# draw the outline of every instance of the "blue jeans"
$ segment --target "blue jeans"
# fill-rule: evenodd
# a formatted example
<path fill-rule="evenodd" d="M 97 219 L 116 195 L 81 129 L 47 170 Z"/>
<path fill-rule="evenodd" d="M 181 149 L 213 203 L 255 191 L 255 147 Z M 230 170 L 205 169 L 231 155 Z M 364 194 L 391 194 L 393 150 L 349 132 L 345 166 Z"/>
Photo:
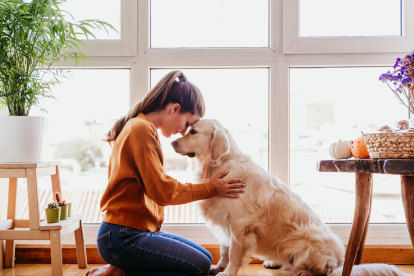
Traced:
<path fill-rule="evenodd" d="M 98 234 L 97 243 L 98 252 L 104 261 L 114 266 L 121 268 L 125 271 L 125 276 L 185 276 L 189 275 L 194 276 L 205 276 L 209 274 L 212 257 L 208 251 L 199 245 L 178 236 L 162 232 L 153 232 L 143 231 L 124 226 L 103 222 L 100 227 Z"/>

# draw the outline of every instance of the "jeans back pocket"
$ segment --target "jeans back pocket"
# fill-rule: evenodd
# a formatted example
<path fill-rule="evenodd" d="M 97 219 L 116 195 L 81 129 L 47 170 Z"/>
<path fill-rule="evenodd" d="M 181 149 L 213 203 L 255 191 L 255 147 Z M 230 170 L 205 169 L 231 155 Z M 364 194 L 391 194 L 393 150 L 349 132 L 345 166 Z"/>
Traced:
<path fill-rule="evenodd" d="M 97 239 L 97 248 L 99 253 L 101 257 L 105 262 L 114 266 L 116 265 L 118 258 L 113 248 L 111 241 L 111 232 L 109 231 L 104 234 L 100 235 Z"/>

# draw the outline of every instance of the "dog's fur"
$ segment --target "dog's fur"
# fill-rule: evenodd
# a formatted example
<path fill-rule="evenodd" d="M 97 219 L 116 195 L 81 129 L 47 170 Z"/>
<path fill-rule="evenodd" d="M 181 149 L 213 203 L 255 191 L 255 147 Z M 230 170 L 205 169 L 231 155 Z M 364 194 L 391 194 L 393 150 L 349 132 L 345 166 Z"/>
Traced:
<path fill-rule="evenodd" d="M 221 243 L 221 258 L 217 266 L 213 266 L 211 272 L 220 276 L 237 275 L 239 268 L 248 264 L 252 255 L 265 260 L 265 267 L 279 267 L 286 270 L 292 270 L 294 275 L 341 275 L 345 252 L 344 247 L 340 240 L 306 203 L 285 184 L 256 164 L 239 150 L 230 134 L 215 120 L 203 120 L 193 125 L 192 129 L 183 137 L 171 142 L 177 153 L 198 158 L 201 164 L 200 181 L 208 181 L 218 173 L 228 169 L 229 173 L 226 178 L 242 178 L 245 185 L 245 193 L 239 195 L 239 199 L 216 197 L 201 201 L 200 205 L 203 213 L 211 229 Z M 352 271 L 352 276 L 363 275 L 377 276 L 382 275 L 406 275 L 393 266 L 382 264 L 356 265 Z"/>

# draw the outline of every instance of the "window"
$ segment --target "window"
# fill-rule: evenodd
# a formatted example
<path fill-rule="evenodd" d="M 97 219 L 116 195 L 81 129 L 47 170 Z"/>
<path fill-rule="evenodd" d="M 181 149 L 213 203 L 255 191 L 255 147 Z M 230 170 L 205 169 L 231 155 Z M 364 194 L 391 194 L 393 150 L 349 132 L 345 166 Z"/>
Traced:
<path fill-rule="evenodd" d="M 47 99 L 40 105 L 49 111 L 44 113 L 35 107 L 30 111 L 30 116 L 45 116 L 47 120 L 47 129 L 44 154 L 44 160 L 61 160 L 60 175 L 63 198 L 72 203 L 73 213 L 82 213 L 86 215 L 84 222 L 89 223 L 98 223 L 102 222 L 100 210 L 100 200 L 108 182 L 108 163 L 111 149 L 108 143 L 101 141 L 110 129 L 115 121 L 126 114 L 129 108 L 129 69 L 105 69 L 96 70 L 75 69 L 67 73 L 68 79 L 63 79 L 61 84 L 53 89 L 53 94 L 59 100 Z M 28 218 L 27 201 L 27 190 L 26 179 L 21 179 L 18 185 L 18 217 Z M 40 210 L 44 209 L 53 198 L 50 186 L 50 178 L 43 177 L 39 179 Z M 45 219 L 45 212 L 40 213 Z"/>
<path fill-rule="evenodd" d="M 257 0 L 253 2 L 248 0 L 204 0 L 200 1 L 184 0 L 173 1 L 167 0 L 151 0 L 151 48 L 208 48 L 212 47 L 216 48 L 225 47 L 269 47 L 268 37 L 269 29 L 269 19 L 268 0 Z"/>
<path fill-rule="evenodd" d="M 401 11 L 401 0 L 305 0 L 300 0 L 300 8 L 299 6 L 300 15 L 299 19 L 300 23 L 300 37 L 318 37 L 363 36 L 402 36 Z"/>
<path fill-rule="evenodd" d="M 102 105 L 119 106 L 119 111 L 113 110 L 113 117 L 124 116 L 128 108 L 141 100 L 155 83 L 169 70 L 181 69 L 202 91 L 207 103 L 207 118 L 216 118 L 227 128 L 233 128 L 236 142 L 248 154 L 250 145 L 241 130 L 249 119 L 245 115 L 255 112 L 259 119 L 250 127 L 258 129 L 255 146 L 252 150 L 255 160 L 284 182 L 308 202 L 329 226 L 347 243 L 352 219 L 354 179 L 352 174 L 317 173 L 315 163 L 321 158 L 328 158 L 329 139 L 352 139 L 359 135 L 359 130 L 369 131 L 381 124 L 392 124 L 396 120 L 408 117 L 405 108 L 400 108 L 385 84 L 378 81 L 379 74 L 390 70 L 396 58 L 414 50 L 414 17 L 408 13 L 414 9 L 414 1 L 387 1 L 386 15 L 381 14 L 381 22 L 376 21 L 384 1 L 376 1 L 371 10 L 364 9 L 364 17 L 373 29 L 361 29 L 365 22 L 360 22 L 357 15 L 348 15 L 346 23 L 358 22 L 359 30 L 341 29 L 332 20 L 340 19 L 341 13 L 327 19 L 341 5 L 341 12 L 356 1 L 283 0 L 255 1 L 219 0 L 210 1 L 152 0 L 121 0 L 121 26 L 120 39 L 107 39 L 96 42 L 90 40 L 84 50 L 91 59 L 84 69 L 100 69 L 99 72 L 125 72 L 120 75 L 104 74 L 87 80 L 93 87 L 81 92 L 97 95 L 93 105 L 82 108 L 73 102 L 71 110 L 85 115 L 84 120 L 91 120 L 88 109 L 95 110 L 97 104 Z M 372 222 L 389 223 L 370 226 L 365 244 L 410 244 L 408 233 L 404 221 L 397 180 L 387 176 L 375 175 Z M 193 204 L 167 208 L 163 230 L 180 235 L 202 244 L 218 243 L 204 224 L 193 225 L 188 222 L 202 223 L 203 219 L 194 211 Z M 163 141 L 165 153 L 172 158 L 167 161 L 168 173 L 182 181 L 192 181 L 193 171 L 197 164 L 170 151 L 169 141 Z M 85 225 L 85 238 L 88 243 L 95 243 L 99 225 Z M 354 95 L 376 97 L 362 107 L 347 104 Z M 388 103 L 385 117 L 374 116 L 379 106 Z M 230 106 L 227 102 L 213 102 L 217 94 L 238 103 Z M 343 115 L 351 113 L 362 114 L 362 110 L 367 111 L 356 121 Z M 324 3 L 322 14 L 314 10 L 312 3 Z M 64 94 L 73 96 L 81 90 L 74 87 Z M 62 60 L 57 66 L 63 68 L 73 67 Z M 98 200 L 93 201 L 81 199 L 82 204 L 97 204 Z M 63 189 L 77 185 L 77 181 L 70 181 Z M 107 181 L 103 175 L 100 190 L 105 188 Z M 336 26 L 338 32 L 330 32 L 327 25 Z M 359 7 L 373 1 L 359 0 Z M 62 243 L 71 243 L 69 235 Z M 325 27 L 319 18 L 329 22 Z M 381 27 L 384 21 L 390 29 Z M 60 102 L 63 106 L 64 98 L 59 95 Z M 335 114 L 328 118 L 324 113 Z M 315 26 L 307 31 L 306 26 Z M 50 118 L 55 110 L 50 109 Z"/>
<path fill-rule="evenodd" d="M 414 47 L 414 24 L 410 18 L 410 12 L 414 6 L 414 2 L 402 0 L 379 1 L 369 0 L 353 0 L 349 1 L 337 0 L 332 1 L 324 0 L 283 0 L 283 54 L 290 54 L 365 53 L 382 53 L 411 52 Z"/>
<path fill-rule="evenodd" d="M 254 161 L 268 171 L 268 84 L 269 68 L 241 68 L 239 69 L 182 69 L 187 78 L 201 90 L 206 104 L 206 113 L 204 119 L 217 119 L 230 133 L 236 141 L 239 148 L 245 153 L 251 156 Z M 181 156 L 174 152 L 170 143 L 181 135 L 175 135 L 168 139 L 159 134 L 167 166 L 167 174 L 182 182 L 197 183 L 195 172 L 199 165 L 196 159 Z M 205 222 L 194 202 L 185 205 L 166 207 L 165 223 L 192 223 Z M 173 69 L 151 69 L 151 86 L 155 85 L 162 77 Z M 254 96 L 249 92 L 255 91 Z"/>
<path fill-rule="evenodd" d="M 331 159 L 328 151 L 331 143 L 341 140 L 353 140 L 361 136 L 361 130 L 365 133 L 375 132 L 383 125 L 396 126 L 396 122 L 408 117 L 408 110 L 401 105 L 387 86 L 377 79 L 381 74 L 388 71 L 388 67 L 349 67 L 345 68 L 290 68 L 290 185 L 295 192 L 299 194 L 326 223 L 352 223 L 354 214 L 355 196 L 354 174 L 323 173 L 315 171 L 316 160 Z M 373 174 L 373 203 L 370 221 L 374 223 L 386 223 L 405 222 L 405 216 L 401 199 L 400 176 Z"/>
<path fill-rule="evenodd" d="M 109 34 L 104 30 L 93 30 L 93 34 L 100 40 L 105 39 L 120 39 L 121 23 L 120 19 L 121 15 L 121 0 L 90 0 L 86 1 L 82 0 L 72 0 L 62 3 L 61 9 L 68 12 L 67 16 L 68 20 L 72 20 L 71 14 L 76 21 L 88 19 L 98 19 L 103 20 L 107 22 L 113 26 L 119 32 L 117 33 L 111 29 L 108 29 Z M 82 40 L 87 38 L 82 36 Z M 89 39 L 94 39 L 90 37 Z"/>

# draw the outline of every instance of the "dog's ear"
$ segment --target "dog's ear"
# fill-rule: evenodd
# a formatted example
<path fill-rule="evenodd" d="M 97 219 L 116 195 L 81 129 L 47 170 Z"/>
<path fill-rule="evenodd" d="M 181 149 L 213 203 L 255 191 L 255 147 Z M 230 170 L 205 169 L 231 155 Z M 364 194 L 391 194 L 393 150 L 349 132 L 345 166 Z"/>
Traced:
<path fill-rule="evenodd" d="M 229 153 L 230 151 L 230 144 L 226 129 L 213 127 L 212 136 L 212 140 L 210 148 L 211 148 L 212 156 L 212 160 L 216 161 L 221 157 Z"/>

